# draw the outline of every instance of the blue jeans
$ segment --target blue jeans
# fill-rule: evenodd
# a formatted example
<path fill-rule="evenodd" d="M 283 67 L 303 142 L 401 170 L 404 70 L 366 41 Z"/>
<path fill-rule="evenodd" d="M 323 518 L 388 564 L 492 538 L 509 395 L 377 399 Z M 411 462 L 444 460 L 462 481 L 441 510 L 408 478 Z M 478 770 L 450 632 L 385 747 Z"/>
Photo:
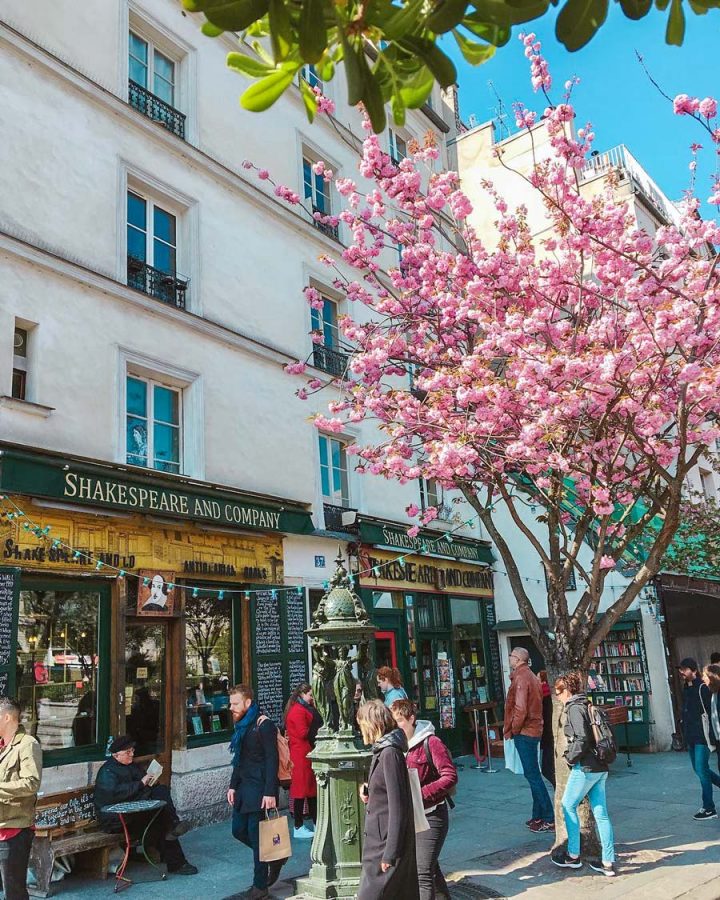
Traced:
<path fill-rule="evenodd" d="M 529 784 L 532 794 L 533 802 L 532 819 L 542 820 L 548 822 L 554 822 L 554 815 L 553 806 L 539 768 L 538 755 L 540 739 L 519 734 L 514 736 L 515 745 L 523 767 L 523 773 Z"/>
<path fill-rule="evenodd" d="M 577 808 L 587 794 L 596 823 L 602 848 L 602 862 L 607 863 L 615 861 L 613 828 L 608 815 L 606 799 L 606 790 L 607 772 L 584 772 L 580 764 L 575 764 L 570 772 L 562 800 L 562 807 L 568 838 L 568 854 L 577 857 L 580 853 L 580 825 Z"/>
<path fill-rule="evenodd" d="M 706 743 L 689 745 L 688 750 L 692 766 L 695 773 L 700 781 L 702 794 L 702 808 L 709 811 L 715 811 L 715 804 L 713 796 L 713 785 L 720 787 L 720 776 L 714 772 L 710 770 L 709 763 L 710 751 Z"/>
<path fill-rule="evenodd" d="M 266 889 L 268 884 L 268 864 L 259 860 L 259 822 L 264 816 L 264 812 L 260 811 L 245 813 L 233 809 L 232 822 L 232 836 L 253 850 L 254 873 L 253 886 L 259 889 Z"/>

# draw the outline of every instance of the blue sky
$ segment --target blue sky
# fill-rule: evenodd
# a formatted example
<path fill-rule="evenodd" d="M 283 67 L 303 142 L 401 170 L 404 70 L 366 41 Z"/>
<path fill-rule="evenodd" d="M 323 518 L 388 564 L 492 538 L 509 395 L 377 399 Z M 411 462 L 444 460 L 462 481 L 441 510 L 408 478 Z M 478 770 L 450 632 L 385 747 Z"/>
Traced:
<path fill-rule="evenodd" d="M 709 177 L 715 162 L 709 136 L 698 124 L 673 114 L 671 106 L 650 83 L 635 56 L 636 49 L 642 54 L 649 71 L 669 96 L 684 93 L 696 96 L 720 95 L 718 35 L 720 28 L 720 12 L 711 11 L 704 17 L 695 16 L 685 3 L 687 26 L 683 47 L 668 47 L 663 40 L 667 14 L 652 10 L 646 18 L 636 23 L 625 18 L 618 4 L 612 3 L 606 24 L 586 47 L 575 53 L 568 53 L 554 37 L 555 10 L 536 22 L 516 27 L 508 44 L 498 50 L 491 61 L 479 67 L 470 67 L 456 50 L 453 40 L 443 43 L 455 60 L 459 75 L 461 115 L 466 124 L 470 114 L 475 114 L 478 124 L 492 118 L 497 101 L 487 82 L 492 81 L 506 108 L 508 127 L 516 131 L 511 103 L 518 99 L 541 113 L 545 105 L 542 95 L 534 95 L 529 80 L 529 68 L 518 33 L 533 30 L 541 41 L 553 76 L 553 100 L 559 103 L 567 78 L 576 74 L 582 81 L 572 92 L 580 124 L 591 121 L 596 135 L 595 149 L 602 151 L 624 143 L 669 197 L 677 200 L 689 183 L 690 143 L 703 143 L 705 163 L 698 170 L 698 194 L 703 201 L 709 194 Z"/>

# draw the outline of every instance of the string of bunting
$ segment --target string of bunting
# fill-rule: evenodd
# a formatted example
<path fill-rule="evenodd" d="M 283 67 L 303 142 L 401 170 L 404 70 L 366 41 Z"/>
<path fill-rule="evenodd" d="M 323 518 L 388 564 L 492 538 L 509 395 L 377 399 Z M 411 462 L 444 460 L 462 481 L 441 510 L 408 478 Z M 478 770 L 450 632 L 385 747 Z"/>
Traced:
<path fill-rule="evenodd" d="M 145 586 L 149 585 L 149 579 L 116 567 L 93 557 L 92 554 L 76 549 L 57 538 L 50 538 L 51 526 L 42 527 L 32 521 L 22 509 L 7 495 L 0 495 L 0 501 L 11 504 L 13 511 L 2 510 L 8 520 L 23 519 L 22 528 L 40 540 L 47 541 L 55 549 L 61 549 L 71 553 L 75 561 L 84 558 L 90 563 L 95 562 L 96 571 L 114 572 L 118 578 L 135 578 Z M 222 589 L 191 585 L 186 583 L 181 586 L 185 591 L 191 591 L 194 598 L 201 594 L 217 594 L 220 601 L 227 595 L 244 595 L 248 601 L 253 594 L 266 593 L 268 589 Z M 465 527 L 472 527 L 480 518 L 474 517 L 456 526 L 452 531 L 442 533 L 435 539 L 423 539 L 420 545 L 420 552 L 428 552 L 443 542 L 452 545 L 456 532 Z M 379 577 L 383 568 L 396 563 L 401 563 L 415 551 L 398 556 L 393 559 L 348 575 L 352 585 L 362 576 Z M 303 595 L 304 589 L 301 585 L 283 588 L 271 588 L 271 596 L 276 600 L 279 593 Z M 327 590 L 330 582 L 325 580 L 322 587 Z M 495 574 L 507 575 L 507 573 L 497 570 L 493 570 Z M 168 589 L 173 589 L 176 585 L 168 583 Z M 539 579 L 524 579 L 541 583 Z"/>

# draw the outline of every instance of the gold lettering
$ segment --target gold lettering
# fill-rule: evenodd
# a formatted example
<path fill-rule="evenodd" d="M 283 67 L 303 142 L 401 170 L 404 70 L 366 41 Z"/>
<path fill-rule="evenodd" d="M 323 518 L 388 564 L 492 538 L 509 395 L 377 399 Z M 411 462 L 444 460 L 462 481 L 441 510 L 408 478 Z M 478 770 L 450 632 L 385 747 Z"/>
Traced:
<path fill-rule="evenodd" d="M 170 508 L 167 495 L 164 491 L 160 495 L 160 507 L 159 505 L 160 510 L 165 510 L 169 512 Z"/>
<path fill-rule="evenodd" d="M 71 472 L 67 472 L 65 478 L 65 486 L 64 495 L 68 497 L 74 497 L 77 492 L 77 475 Z"/>

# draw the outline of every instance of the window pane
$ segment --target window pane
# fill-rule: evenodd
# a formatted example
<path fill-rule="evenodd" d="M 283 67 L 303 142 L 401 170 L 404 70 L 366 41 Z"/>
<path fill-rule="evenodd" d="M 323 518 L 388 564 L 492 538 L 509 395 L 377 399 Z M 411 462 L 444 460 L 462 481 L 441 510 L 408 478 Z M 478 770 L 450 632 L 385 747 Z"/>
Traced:
<path fill-rule="evenodd" d="M 148 437 L 147 424 L 146 420 L 127 416 L 126 443 L 127 462 L 133 465 L 147 466 L 148 462 Z"/>
<path fill-rule="evenodd" d="M 175 425 L 179 425 L 179 395 L 177 391 L 156 385 L 154 388 L 154 409 L 153 414 L 155 422 L 161 422 Z"/>
<path fill-rule="evenodd" d="M 153 93 L 170 105 L 174 105 L 174 63 L 156 50 L 154 52 L 154 82 Z"/>
<path fill-rule="evenodd" d="M 174 246 L 176 245 L 176 220 L 174 216 L 161 208 L 155 205 L 153 222 L 154 228 L 154 237 Z"/>
<path fill-rule="evenodd" d="M 325 466 L 321 466 L 321 484 L 322 494 L 324 498 L 329 499 L 333 496 L 330 487 L 330 482 L 329 469 Z"/>
<path fill-rule="evenodd" d="M 321 327 L 321 323 L 320 312 L 312 307 L 311 309 L 311 329 L 314 331 L 319 331 Z"/>
<path fill-rule="evenodd" d="M 327 467 L 329 463 L 327 446 L 328 440 L 325 436 L 321 435 L 319 437 L 319 446 L 321 466 L 322 465 Z"/>
<path fill-rule="evenodd" d="M 146 231 L 146 201 L 141 197 L 131 192 L 128 192 L 127 199 L 127 207 L 128 223 L 143 231 Z"/>
<path fill-rule="evenodd" d="M 146 237 L 145 233 L 129 225 L 127 231 L 127 256 L 146 262 Z"/>
<path fill-rule="evenodd" d="M 232 631 L 231 604 L 229 599 L 218 600 L 217 594 L 205 596 L 201 593 L 197 598 L 187 595 L 185 606 L 186 650 L 186 715 L 188 736 L 228 731 L 233 727 L 229 706 L 228 688 L 234 682 L 232 664 Z"/>
<path fill-rule="evenodd" d="M 137 756 L 152 754 L 162 751 L 165 745 L 165 714 L 164 701 L 166 690 L 166 630 L 163 624 L 128 624 L 126 628 L 124 697 L 126 721 L 126 731 L 136 743 Z"/>
<path fill-rule="evenodd" d="M 128 375 L 127 382 L 127 413 L 143 417 L 147 416 L 147 399 L 146 382 Z"/>
<path fill-rule="evenodd" d="M 139 84 L 143 87 L 147 88 L 147 70 L 148 48 L 147 42 L 130 32 L 129 37 L 129 78 Z"/>
<path fill-rule="evenodd" d="M 164 463 L 179 464 L 179 429 L 175 427 L 156 423 L 153 430 L 154 444 L 154 468 L 161 468 Z"/>
<path fill-rule="evenodd" d="M 21 590 L 17 661 L 19 698 L 24 710 L 23 723 L 28 731 L 40 741 L 44 751 L 77 746 L 87 746 L 97 743 L 98 629 L 100 594 L 92 591 L 53 591 L 39 590 Z"/>
<path fill-rule="evenodd" d="M 176 255 L 175 248 L 157 239 L 153 243 L 153 266 L 163 272 L 174 275 L 176 271 Z"/>
<path fill-rule="evenodd" d="M 328 189 L 326 184 L 322 175 L 314 175 L 314 181 L 315 191 L 313 201 L 319 211 L 324 213 L 329 212 L 329 197 L 326 193 Z"/>
<path fill-rule="evenodd" d="M 313 189 L 312 191 L 313 174 L 311 161 L 303 157 L 303 172 L 304 194 L 305 199 L 312 198 Z"/>

